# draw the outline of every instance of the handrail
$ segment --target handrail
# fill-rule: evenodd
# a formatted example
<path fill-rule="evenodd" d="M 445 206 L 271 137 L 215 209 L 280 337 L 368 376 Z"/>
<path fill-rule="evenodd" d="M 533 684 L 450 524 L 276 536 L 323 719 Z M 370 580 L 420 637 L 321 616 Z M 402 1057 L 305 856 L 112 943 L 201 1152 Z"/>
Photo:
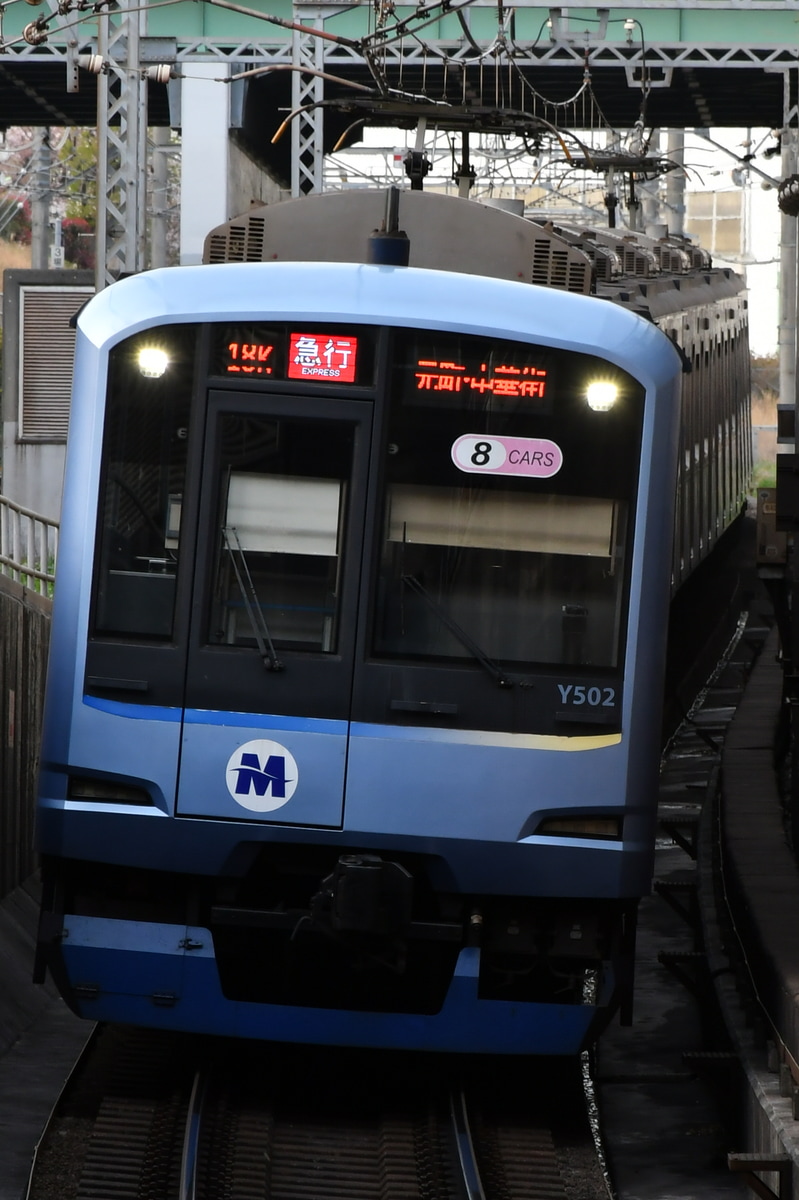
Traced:
<path fill-rule="evenodd" d="M 58 545 L 59 523 L 14 502 L 7 497 L 0 495 L 0 573 L 20 583 L 31 590 L 48 596 L 52 596 Z"/>

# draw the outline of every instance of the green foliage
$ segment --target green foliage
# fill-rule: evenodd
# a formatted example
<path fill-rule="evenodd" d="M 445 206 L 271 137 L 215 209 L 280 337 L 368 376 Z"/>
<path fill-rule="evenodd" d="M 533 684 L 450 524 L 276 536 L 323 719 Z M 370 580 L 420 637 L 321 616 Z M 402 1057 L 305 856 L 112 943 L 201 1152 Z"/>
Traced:
<path fill-rule="evenodd" d="M 776 462 L 772 460 L 760 460 L 754 464 L 753 469 L 750 491 L 755 492 L 761 488 L 772 488 L 776 487 Z"/>
<path fill-rule="evenodd" d="M 760 393 L 778 393 L 779 389 L 780 361 L 777 354 L 763 356 L 751 354 L 751 376 L 753 391 Z"/>
<path fill-rule="evenodd" d="M 777 418 L 776 406 L 779 398 L 780 370 L 779 354 L 763 355 L 751 354 L 751 396 L 753 424 L 768 425 L 775 425 Z M 760 459 L 754 463 L 750 489 L 753 494 L 760 488 L 772 488 L 776 486 L 776 463 L 774 459 Z"/>
<path fill-rule="evenodd" d="M 66 199 L 65 218 L 83 219 L 94 229 L 96 221 L 97 201 L 97 135 L 94 129 L 75 128 L 69 130 L 58 153 L 58 161 L 63 172 L 62 193 Z"/>
<path fill-rule="evenodd" d="M 62 200 L 62 243 L 67 264 L 83 269 L 93 269 L 95 262 L 95 232 L 97 208 L 97 135 L 94 129 L 73 128 L 66 131 L 57 154 L 57 160 L 60 176 L 58 192 Z"/>

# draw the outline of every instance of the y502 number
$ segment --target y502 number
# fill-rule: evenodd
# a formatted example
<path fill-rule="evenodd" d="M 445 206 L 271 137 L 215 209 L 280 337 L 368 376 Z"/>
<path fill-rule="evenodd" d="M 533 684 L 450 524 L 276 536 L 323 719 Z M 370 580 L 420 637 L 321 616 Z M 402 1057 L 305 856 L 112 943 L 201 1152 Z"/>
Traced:
<path fill-rule="evenodd" d="M 570 684 L 566 685 L 558 684 L 561 701 L 564 705 L 577 706 L 586 705 L 592 707 L 615 707 L 616 701 L 616 688 L 606 687 L 576 685 Z"/>

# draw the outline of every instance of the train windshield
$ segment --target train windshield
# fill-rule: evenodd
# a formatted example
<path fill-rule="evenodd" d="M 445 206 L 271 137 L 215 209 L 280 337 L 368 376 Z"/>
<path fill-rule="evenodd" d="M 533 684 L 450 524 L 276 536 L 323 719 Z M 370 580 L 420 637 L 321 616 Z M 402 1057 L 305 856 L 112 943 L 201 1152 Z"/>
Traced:
<path fill-rule="evenodd" d="M 632 377 L 597 357 L 535 344 L 442 331 L 284 324 L 265 326 L 168 326 L 134 335 L 111 353 L 88 681 L 99 693 L 136 686 L 149 703 L 203 710 L 259 711 L 370 722 L 459 721 L 464 727 L 553 730 L 565 721 L 557 683 L 616 697 L 596 718 L 618 724 L 644 391 Z M 547 679 L 543 687 L 516 687 L 538 675 Z"/>
<path fill-rule="evenodd" d="M 186 487 L 187 456 L 196 355 L 197 326 L 169 326 L 126 341 L 113 351 L 110 359 L 100 507 L 100 541 L 96 582 L 95 629 L 98 634 L 135 638 L 169 639 L 173 631 L 183 497 Z"/>
<path fill-rule="evenodd" d="M 400 336 L 384 463 L 382 536 L 371 649 L 376 657 L 437 661 L 475 657 L 497 670 L 500 663 L 578 664 L 611 669 L 619 664 L 624 606 L 628 513 L 635 486 L 641 405 L 640 384 L 587 356 L 444 334 Z M 591 384 L 604 384 L 604 399 L 586 399 Z"/>
<path fill-rule="evenodd" d="M 255 644 L 274 668 L 277 648 L 332 653 L 337 650 L 338 636 L 342 529 L 353 442 L 352 427 L 348 423 L 287 418 L 281 421 L 227 414 L 221 421 L 221 499 L 217 534 L 218 552 L 209 637 L 211 643 L 235 645 Z"/>

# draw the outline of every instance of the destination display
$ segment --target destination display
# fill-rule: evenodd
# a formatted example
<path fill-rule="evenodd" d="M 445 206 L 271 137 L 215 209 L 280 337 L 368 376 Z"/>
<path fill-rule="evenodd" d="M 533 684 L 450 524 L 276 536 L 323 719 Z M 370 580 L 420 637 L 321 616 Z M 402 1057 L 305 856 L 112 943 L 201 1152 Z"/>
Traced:
<path fill-rule="evenodd" d="M 482 395 L 488 392 L 499 397 L 521 397 L 544 400 L 547 392 L 547 370 L 528 364 L 521 366 L 499 362 L 483 362 L 471 364 L 432 359 L 418 359 L 416 373 L 417 391 L 473 391 Z"/>
<path fill-rule="evenodd" d="M 400 356 L 403 366 L 403 390 L 406 404 L 498 411 L 522 411 L 529 414 L 546 415 L 551 413 L 555 396 L 556 354 L 548 347 L 442 331 L 421 331 L 405 336 L 404 352 Z"/>

